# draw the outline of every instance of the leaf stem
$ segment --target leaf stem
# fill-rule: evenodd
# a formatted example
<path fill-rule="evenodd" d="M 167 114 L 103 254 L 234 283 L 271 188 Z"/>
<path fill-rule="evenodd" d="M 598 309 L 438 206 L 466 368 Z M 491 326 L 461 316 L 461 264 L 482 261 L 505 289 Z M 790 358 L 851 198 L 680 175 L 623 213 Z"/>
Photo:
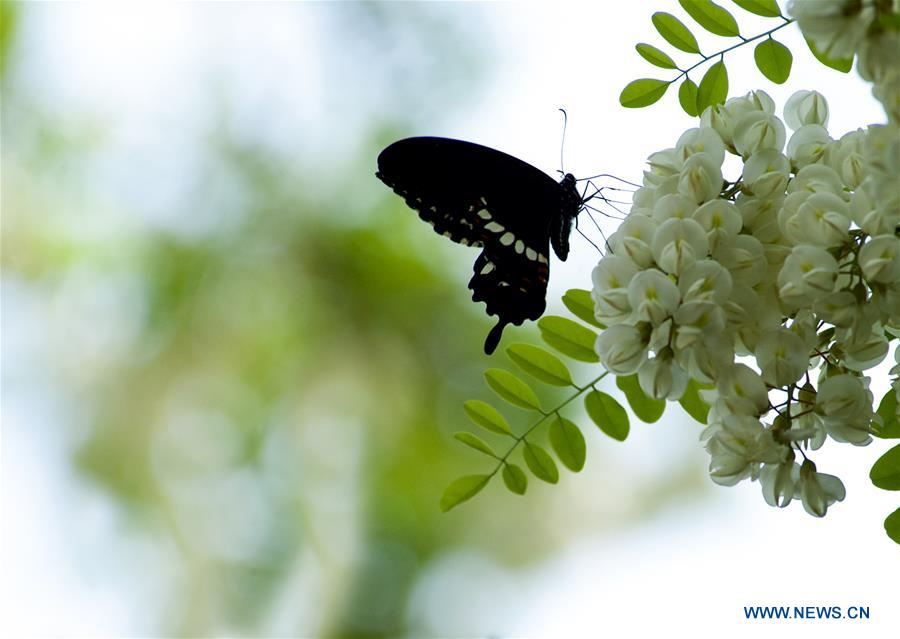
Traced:
<path fill-rule="evenodd" d="M 679 67 L 680 74 L 668 82 L 671 84 L 676 82 L 686 75 L 691 71 L 720 55 L 724 61 L 724 54 L 763 37 L 771 37 L 771 34 L 793 23 L 794 19 L 785 19 L 785 22 L 769 30 L 746 39 L 742 38 L 741 41 L 736 44 L 721 50 L 708 56 L 700 54 L 703 59 L 695 64 L 682 71 Z"/>
<path fill-rule="evenodd" d="M 595 384 L 610 373 L 606 370 L 583 387 L 576 387 L 577 391 L 572 395 L 554 408 L 546 412 L 542 412 L 542 416 L 536 421 L 520 436 L 514 436 L 515 442 L 500 459 L 498 457 L 499 463 L 489 475 L 490 479 L 502 468 L 508 458 L 513 452 L 526 438 L 533 431 L 549 417 L 553 415 L 559 415 L 560 410 L 583 394 L 587 390 L 593 388 Z"/>

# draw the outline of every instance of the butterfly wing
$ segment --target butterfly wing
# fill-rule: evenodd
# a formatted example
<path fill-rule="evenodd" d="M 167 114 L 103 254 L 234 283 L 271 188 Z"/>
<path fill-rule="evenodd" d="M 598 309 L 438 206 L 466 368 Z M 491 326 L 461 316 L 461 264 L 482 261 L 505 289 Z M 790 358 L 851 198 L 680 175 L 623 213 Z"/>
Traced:
<path fill-rule="evenodd" d="M 487 314 L 498 316 L 499 322 L 489 335 L 484 347 L 487 353 L 493 352 L 506 325 L 540 317 L 544 310 L 549 268 L 549 244 L 550 226 L 562 207 L 562 190 L 559 184 L 540 170 L 510 155 L 473 143 L 441 138 L 424 137 L 401 140 L 389 146 L 379 155 L 377 176 L 406 200 L 407 204 L 439 233 L 459 243 L 483 248 L 474 265 L 474 275 L 469 283 L 474 300 L 487 302 Z"/>

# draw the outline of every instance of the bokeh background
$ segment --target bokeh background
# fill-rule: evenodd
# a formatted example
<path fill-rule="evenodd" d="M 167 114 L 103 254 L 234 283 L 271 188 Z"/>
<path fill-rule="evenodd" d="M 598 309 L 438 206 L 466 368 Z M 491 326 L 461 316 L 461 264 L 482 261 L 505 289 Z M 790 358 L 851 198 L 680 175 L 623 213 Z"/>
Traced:
<path fill-rule="evenodd" d="M 695 124 L 668 97 L 650 110 L 624 111 L 616 101 L 628 80 L 654 74 L 632 51 L 636 40 L 655 41 L 649 21 L 654 3 L 535 4 L 343 3 L 42 4 L 0 3 L 2 98 L 2 594 L 0 628 L 5 636 L 565 636 L 636 635 L 678 627 L 754 636 L 763 624 L 743 620 L 743 605 L 861 605 L 873 608 L 869 622 L 806 622 L 815 636 L 882 636 L 900 620 L 889 584 L 896 584 L 897 553 L 879 523 L 897 505 L 867 483 L 867 469 L 885 446 L 824 452 L 819 468 L 843 476 L 849 497 L 819 522 L 795 507 L 783 512 L 765 506 L 756 483 L 725 490 L 711 486 L 695 425 L 676 405 L 654 426 L 636 424 L 623 445 L 589 429 L 587 469 L 550 487 L 532 479 L 527 497 L 514 497 L 498 484 L 445 516 L 436 507 L 444 486 L 457 475 L 483 471 L 484 461 L 455 443 L 451 433 L 467 426 L 460 404 L 467 398 L 491 399 L 480 374 L 487 366 L 509 364 L 502 353 L 486 359 L 480 346 L 491 323 L 465 290 L 475 253 L 435 235 L 373 176 L 379 148 L 406 134 L 435 134 L 474 140 L 508 151 L 552 173 L 560 166 L 561 106 L 570 112 L 564 166 L 578 175 L 606 172 L 639 181 L 644 159 Z M 833 136 L 883 117 L 861 81 L 818 67 L 794 35 L 795 79 L 777 88 L 754 72 L 749 50 L 730 60 L 732 95 L 763 87 L 780 102 L 798 88 L 821 88 L 831 102 Z M 566 288 L 587 287 L 597 251 L 573 234 L 573 257 L 553 265 L 550 312 Z M 797 636 L 799 622 L 767 622 L 767 634 Z M 505 342 L 535 339 L 534 327 L 508 328 Z"/>

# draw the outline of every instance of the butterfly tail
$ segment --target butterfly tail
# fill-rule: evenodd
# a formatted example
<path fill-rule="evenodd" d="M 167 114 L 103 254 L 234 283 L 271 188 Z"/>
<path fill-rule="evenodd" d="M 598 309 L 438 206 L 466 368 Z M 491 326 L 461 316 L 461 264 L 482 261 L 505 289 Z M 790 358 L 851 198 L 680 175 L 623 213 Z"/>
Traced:
<path fill-rule="evenodd" d="M 491 355 L 496 349 L 498 345 L 505 327 L 509 322 L 501 319 L 490 331 L 485 341 L 484 350 L 487 355 Z"/>

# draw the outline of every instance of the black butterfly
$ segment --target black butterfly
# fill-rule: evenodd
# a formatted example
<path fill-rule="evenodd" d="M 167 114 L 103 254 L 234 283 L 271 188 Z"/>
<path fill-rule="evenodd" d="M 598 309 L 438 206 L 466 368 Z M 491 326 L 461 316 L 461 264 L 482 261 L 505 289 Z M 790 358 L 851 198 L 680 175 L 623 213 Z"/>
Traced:
<path fill-rule="evenodd" d="M 474 275 L 468 285 L 475 301 L 485 301 L 487 315 L 498 315 L 499 322 L 489 333 L 483 347 L 487 354 L 494 353 L 506 324 L 520 325 L 524 320 L 535 320 L 543 314 L 549 271 L 549 244 L 561 260 L 567 260 L 572 223 L 584 205 L 585 199 L 578 193 L 575 177 L 567 173 L 559 183 L 536 167 L 507 154 L 475 143 L 436 137 L 414 137 L 395 142 L 380 152 L 376 176 L 403 198 L 437 232 L 460 244 L 484 248 L 474 263 Z"/>

